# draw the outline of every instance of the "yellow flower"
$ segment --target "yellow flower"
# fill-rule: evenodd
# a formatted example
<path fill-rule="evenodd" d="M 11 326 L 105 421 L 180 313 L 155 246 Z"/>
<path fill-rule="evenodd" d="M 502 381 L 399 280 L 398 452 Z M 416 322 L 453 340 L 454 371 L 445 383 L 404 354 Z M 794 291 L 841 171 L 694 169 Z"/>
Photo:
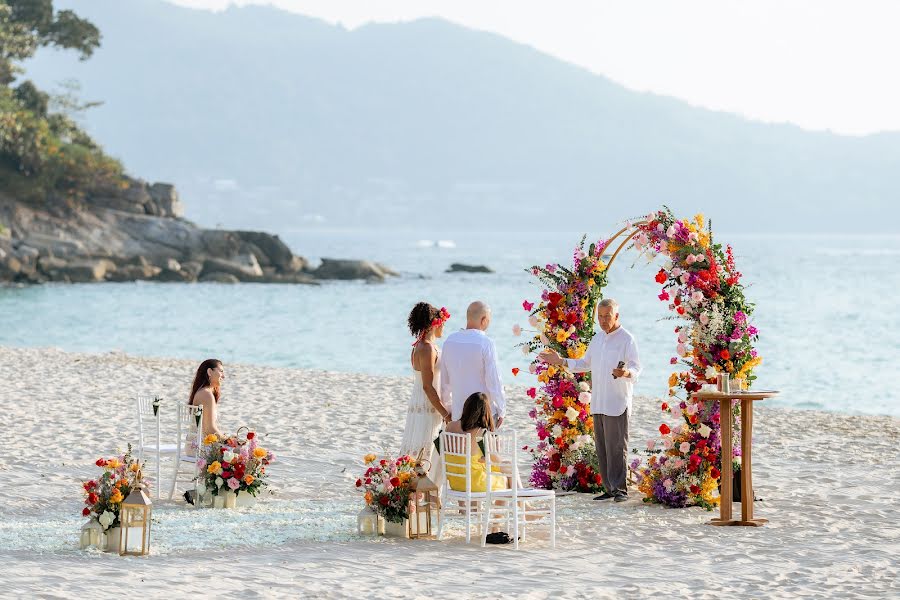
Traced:
<path fill-rule="evenodd" d="M 672 388 L 678 385 L 679 381 L 679 378 L 677 373 L 672 373 L 669 378 L 668 381 L 668 385 L 671 389 Z"/>
<path fill-rule="evenodd" d="M 267 451 L 264 448 L 258 447 L 253 451 L 253 456 L 256 458 L 263 458 L 267 455 Z"/>
<path fill-rule="evenodd" d="M 409 481 L 411 477 L 411 474 L 407 472 L 403 472 L 398 475 L 398 479 L 399 478 L 401 482 L 405 483 Z"/>
<path fill-rule="evenodd" d="M 561 329 L 556 333 L 556 341 L 559 343 L 563 343 L 569 336 L 569 335 L 568 331 Z"/>
<path fill-rule="evenodd" d="M 207 472 L 210 474 L 220 474 L 223 470 L 219 461 L 215 461 L 207 467 Z"/>
<path fill-rule="evenodd" d="M 607 269 L 607 264 L 601 260 L 602 261 L 598 261 L 597 265 L 594 267 L 593 271 L 598 274 L 601 273 Z"/>
<path fill-rule="evenodd" d="M 129 468 L 131 472 L 135 472 L 135 473 L 139 470 L 140 466 L 138 463 L 132 463 Z"/>
<path fill-rule="evenodd" d="M 124 498 L 120 490 L 116 488 L 110 497 L 110 502 L 114 504 L 122 502 Z"/>
<path fill-rule="evenodd" d="M 549 366 L 546 372 L 548 376 L 552 378 L 557 372 L 557 368 L 554 366 Z"/>
<path fill-rule="evenodd" d="M 573 348 L 569 348 L 567 352 L 569 358 L 575 359 L 579 359 L 584 355 L 586 351 L 586 347 L 583 343 L 579 343 Z"/>
<path fill-rule="evenodd" d="M 217 442 L 219 437 L 215 434 L 210 433 L 206 436 L 203 441 L 204 446 L 205 445 L 209 445 Z"/>
<path fill-rule="evenodd" d="M 365 455 L 363 459 L 365 464 L 369 464 L 375 461 L 377 457 L 374 453 L 370 453 L 366 455 Z"/>
<path fill-rule="evenodd" d="M 705 219 L 703 213 L 699 213 L 695 215 L 694 220 L 696 223 L 697 229 L 702 231 L 704 229 L 705 223 Z"/>
<path fill-rule="evenodd" d="M 111 458 L 107 463 L 106 467 L 109 469 L 115 469 L 123 465 L 115 458 Z"/>

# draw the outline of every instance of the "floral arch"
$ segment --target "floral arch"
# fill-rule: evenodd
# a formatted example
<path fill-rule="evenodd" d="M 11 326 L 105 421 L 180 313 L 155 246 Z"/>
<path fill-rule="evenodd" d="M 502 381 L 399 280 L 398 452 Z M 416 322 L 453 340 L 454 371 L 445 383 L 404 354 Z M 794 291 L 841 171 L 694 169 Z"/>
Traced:
<path fill-rule="evenodd" d="M 746 299 L 730 246 L 714 243 L 711 229 L 698 214 L 693 220 L 677 219 L 667 207 L 627 225 L 610 238 L 585 246 L 585 237 L 575 250 L 572 266 L 555 265 L 535 266 L 529 270 L 545 287 L 538 303 L 522 302 L 536 335 L 522 346 L 525 354 L 532 354 L 547 346 L 572 359 L 583 356 L 594 333 L 594 311 L 608 280 L 609 267 L 627 246 L 652 259 L 662 256 L 667 260 L 654 277 L 662 288 L 658 296 L 679 323 L 673 330 L 677 336 L 676 355 L 669 360 L 674 369 L 668 380 L 669 397 L 660 404 L 664 417 L 679 417 L 679 424 L 662 423 L 659 428 L 661 439 L 647 441 L 646 462 L 636 459 L 629 465 L 646 500 L 676 507 L 699 505 L 710 509 L 719 503 L 717 491 L 720 467 L 720 419 L 718 403 L 697 403 L 690 395 L 724 371 L 750 385 L 755 378 L 752 371 L 761 361 L 754 347 L 759 332 L 748 322 L 754 308 Z M 602 484 L 596 465 L 590 404 L 590 374 L 571 374 L 567 369 L 550 366 L 534 358 L 529 368 L 541 384 L 527 392 L 536 403 L 529 414 L 534 421 L 540 443 L 530 449 L 534 460 L 530 482 L 537 487 L 588 492 L 598 492 Z M 739 436 L 735 436 L 736 455 L 740 446 Z"/>

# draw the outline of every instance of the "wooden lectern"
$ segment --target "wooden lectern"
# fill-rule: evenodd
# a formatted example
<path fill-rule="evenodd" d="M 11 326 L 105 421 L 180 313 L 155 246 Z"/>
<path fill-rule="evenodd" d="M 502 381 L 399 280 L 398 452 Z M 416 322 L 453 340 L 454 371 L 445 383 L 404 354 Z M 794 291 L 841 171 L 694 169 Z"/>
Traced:
<path fill-rule="evenodd" d="M 720 516 L 711 520 L 708 524 L 719 526 L 763 526 L 768 520 L 753 517 L 753 499 L 751 451 L 752 441 L 752 415 L 754 402 L 776 396 L 778 391 L 746 392 L 735 392 L 729 393 L 700 391 L 693 394 L 693 397 L 703 402 L 720 401 L 721 464 L 720 487 Z M 741 520 L 732 519 L 733 442 L 732 404 L 737 399 L 741 404 Z"/>

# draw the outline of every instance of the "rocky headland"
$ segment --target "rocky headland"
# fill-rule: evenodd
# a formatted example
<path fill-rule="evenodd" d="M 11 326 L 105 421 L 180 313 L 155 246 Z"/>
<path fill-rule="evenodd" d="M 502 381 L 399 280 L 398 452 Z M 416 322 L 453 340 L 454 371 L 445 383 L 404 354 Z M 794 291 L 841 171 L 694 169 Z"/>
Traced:
<path fill-rule="evenodd" d="M 81 200 L 50 200 L 39 202 L 19 200 L 0 189 L 0 282 L 11 283 L 134 281 L 141 280 L 165 282 L 237 282 L 317 284 L 322 280 L 357 279 L 377 282 L 398 274 L 388 268 L 370 261 L 325 259 L 314 269 L 305 258 L 295 255 L 279 236 L 257 231 L 232 231 L 202 228 L 183 218 L 183 207 L 173 186 L 127 178 L 118 187 L 93 193 Z"/>

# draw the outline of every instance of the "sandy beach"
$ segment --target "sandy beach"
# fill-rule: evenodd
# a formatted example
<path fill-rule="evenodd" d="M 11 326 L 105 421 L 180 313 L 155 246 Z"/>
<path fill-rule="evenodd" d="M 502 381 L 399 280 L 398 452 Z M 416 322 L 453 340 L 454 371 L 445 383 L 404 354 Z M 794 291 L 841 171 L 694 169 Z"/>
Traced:
<path fill-rule="evenodd" d="M 635 489 L 626 504 L 597 503 L 585 494 L 559 498 L 558 545 L 554 551 L 539 530 L 520 548 L 465 545 L 460 522 L 451 523 L 448 539 L 441 542 L 357 537 L 355 517 L 363 502 L 352 486 L 362 467 L 361 455 L 399 446 L 412 379 L 227 364 L 220 420 L 226 431 L 245 424 L 263 434 L 263 443 L 279 457 L 272 470 L 273 494 L 253 509 L 234 511 L 193 510 L 181 502 L 155 501 L 153 556 L 134 560 L 76 548 L 82 502 L 80 483 L 99 472 L 93 461 L 138 438 L 133 395 L 158 394 L 165 398 L 164 410 L 186 400 L 194 361 L 135 357 L 122 354 L 80 354 L 51 349 L 0 348 L 0 404 L 5 428 L 0 445 L 0 554 L 4 567 L 2 597 L 68 597 L 125 593 L 148 597 L 239 594 L 243 597 L 395 597 L 638 598 L 665 594 L 671 597 L 897 597 L 900 548 L 900 419 L 759 407 L 755 424 L 754 469 L 758 515 L 772 521 L 764 528 L 717 528 L 704 525 L 713 514 L 698 508 L 670 509 L 643 504 Z M 631 429 L 631 446 L 642 448 L 661 422 L 656 400 L 637 397 Z M 524 445 L 535 440 L 524 388 L 510 387 L 508 424 L 517 430 Z M 174 427 L 174 411 L 162 420 Z"/>

